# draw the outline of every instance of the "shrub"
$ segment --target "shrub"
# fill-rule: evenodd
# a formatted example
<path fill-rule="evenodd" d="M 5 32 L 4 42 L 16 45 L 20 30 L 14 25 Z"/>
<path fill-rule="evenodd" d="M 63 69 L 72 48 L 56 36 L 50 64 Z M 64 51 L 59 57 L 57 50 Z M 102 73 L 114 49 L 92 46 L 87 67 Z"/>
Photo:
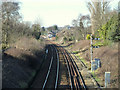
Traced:
<path fill-rule="evenodd" d="M 56 40 L 58 40 L 58 36 L 56 34 Z"/>
<path fill-rule="evenodd" d="M 62 39 L 65 41 L 67 41 L 67 38 L 65 37 Z"/>
<path fill-rule="evenodd" d="M 92 45 L 94 46 L 104 46 L 104 43 L 100 41 L 98 41 L 94 44 Z"/>
<path fill-rule="evenodd" d="M 90 40 L 90 34 L 87 34 L 86 39 L 89 40 Z"/>
<path fill-rule="evenodd" d="M 37 39 L 39 39 L 41 34 L 40 32 L 35 31 L 34 33 L 33 31 L 33 36 Z"/>
<path fill-rule="evenodd" d="M 10 47 L 9 44 L 2 43 L 2 48 L 3 50 L 9 48 Z"/>
<path fill-rule="evenodd" d="M 115 41 L 113 42 L 119 41 L 120 35 L 120 30 L 118 17 L 119 16 L 115 15 L 104 25 L 102 25 L 102 27 L 98 30 L 100 37 L 100 38 L 104 40 L 104 42 L 107 40 Z"/>
<path fill-rule="evenodd" d="M 81 51 L 74 51 L 71 53 L 76 54 L 77 54 Z"/>
<path fill-rule="evenodd" d="M 71 36 L 73 37 L 69 37 L 69 41 L 71 41 L 75 40 L 75 37 Z"/>

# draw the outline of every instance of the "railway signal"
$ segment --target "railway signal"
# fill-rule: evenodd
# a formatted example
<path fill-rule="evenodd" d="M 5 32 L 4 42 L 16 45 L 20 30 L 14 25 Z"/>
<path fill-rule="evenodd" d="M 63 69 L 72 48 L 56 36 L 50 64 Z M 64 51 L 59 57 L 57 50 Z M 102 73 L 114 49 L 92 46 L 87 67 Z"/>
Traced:
<path fill-rule="evenodd" d="M 91 53 L 90 51 L 91 55 L 91 72 L 93 71 L 92 62 L 93 56 L 93 52 L 92 45 L 93 47 L 92 43 L 93 45 L 92 38 L 93 40 L 92 35 L 91 33 L 91 40 L 90 38 L 91 42 Z"/>
<path fill-rule="evenodd" d="M 99 46 L 91 46 L 94 48 L 99 48 Z"/>
<path fill-rule="evenodd" d="M 94 71 L 99 68 L 101 67 L 100 59 L 96 58 L 92 61 L 92 70 Z"/>
<path fill-rule="evenodd" d="M 101 63 L 99 58 L 95 58 L 96 64 L 97 64 L 97 68 L 100 68 L 101 67 Z"/>
<path fill-rule="evenodd" d="M 90 37 L 91 45 L 90 53 L 91 55 L 91 73 L 93 70 L 93 48 L 99 48 L 99 46 L 93 46 L 93 40 L 100 40 L 100 38 L 97 38 L 93 39 L 92 37 L 92 33 Z M 100 65 L 100 61 L 98 61 L 99 63 L 99 67 Z"/>
<path fill-rule="evenodd" d="M 95 38 L 95 40 L 100 40 L 100 38 Z"/>
<path fill-rule="evenodd" d="M 97 68 L 97 64 L 95 60 L 93 60 L 92 63 L 92 69 L 94 72 Z"/>

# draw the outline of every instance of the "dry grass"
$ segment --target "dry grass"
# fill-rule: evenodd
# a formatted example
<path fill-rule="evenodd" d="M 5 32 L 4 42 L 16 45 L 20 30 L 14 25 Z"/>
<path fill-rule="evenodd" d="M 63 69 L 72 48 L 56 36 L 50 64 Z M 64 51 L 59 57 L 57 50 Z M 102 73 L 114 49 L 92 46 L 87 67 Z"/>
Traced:
<path fill-rule="evenodd" d="M 110 87 L 113 88 L 118 88 L 118 68 L 119 70 L 118 63 L 118 54 L 119 56 L 118 51 L 118 45 L 119 44 L 115 43 L 111 46 L 103 46 L 99 48 L 95 49 L 94 47 L 93 52 L 93 59 L 95 58 L 99 58 L 101 61 L 101 65 L 102 67 L 97 70 L 96 74 L 98 78 L 99 78 L 101 82 L 100 83 L 101 86 L 104 86 L 105 72 L 111 72 L 111 82 Z M 76 43 L 71 47 L 68 47 L 73 51 L 79 51 L 78 55 L 88 62 L 89 62 L 90 65 L 90 46 L 89 48 L 90 44 L 90 41 L 88 40 L 82 40 Z"/>
<path fill-rule="evenodd" d="M 3 88 L 20 88 L 24 86 L 28 86 L 29 83 L 33 77 L 34 77 L 32 72 L 36 72 L 39 68 L 42 63 L 43 60 L 45 44 L 43 42 L 35 40 L 34 38 L 28 38 L 24 37 L 20 39 L 18 40 L 20 41 L 18 41 L 12 45 L 12 47 L 4 52 L 3 57 L 3 83 L 4 81 L 3 86 Z"/>

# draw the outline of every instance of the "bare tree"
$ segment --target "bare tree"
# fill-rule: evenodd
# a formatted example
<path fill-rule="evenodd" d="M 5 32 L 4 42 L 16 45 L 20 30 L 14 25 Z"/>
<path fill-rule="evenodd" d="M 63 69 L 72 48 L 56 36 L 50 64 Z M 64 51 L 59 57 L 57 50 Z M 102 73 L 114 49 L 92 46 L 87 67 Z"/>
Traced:
<path fill-rule="evenodd" d="M 106 23 L 106 21 L 107 17 L 104 16 L 108 13 L 109 9 L 109 6 L 108 8 L 110 1 L 109 2 L 107 1 L 102 0 L 104 1 L 98 1 L 100 2 L 96 1 L 96 2 L 92 0 L 90 1 L 92 2 L 88 2 L 87 5 L 89 11 L 91 15 L 91 17 L 92 31 L 93 35 L 95 33 L 95 29 L 96 31 L 101 25 Z"/>
<path fill-rule="evenodd" d="M 20 3 L 16 2 L 2 2 L 2 43 L 7 45 L 8 44 L 15 42 L 18 38 L 24 36 L 24 35 L 28 36 L 32 33 L 31 26 L 27 23 L 22 21 L 22 18 L 20 14 L 19 13 L 20 5 L 19 7 Z"/>
<path fill-rule="evenodd" d="M 37 17 L 36 18 L 34 22 L 34 24 L 39 24 L 41 28 L 42 24 L 42 21 L 40 17 L 39 16 Z"/>
<path fill-rule="evenodd" d="M 21 19 L 20 15 L 18 11 L 20 8 L 19 3 L 15 2 L 2 2 L 2 27 L 3 25 L 2 30 L 2 39 L 3 43 L 6 43 L 6 45 L 9 41 L 9 37 L 10 37 L 12 33 L 11 34 L 12 30 L 14 30 L 13 27 L 17 25 L 15 24 L 21 20 Z"/>
<path fill-rule="evenodd" d="M 77 20 L 73 19 L 72 22 L 72 24 L 75 28 L 77 25 Z"/>
<path fill-rule="evenodd" d="M 88 15 L 84 15 L 80 14 L 78 17 L 78 22 L 79 30 L 80 30 L 82 35 L 84 38 L 85 39 L 87 33 L 87 29 L 86 29 L 89 25 L 91 23 L 90 20 L 90 16 Z"/>
<path fill-rule="evenodd" d="M 0 44 L 1 46 L 2 36 L 2 3 L 0 3 Z"/>

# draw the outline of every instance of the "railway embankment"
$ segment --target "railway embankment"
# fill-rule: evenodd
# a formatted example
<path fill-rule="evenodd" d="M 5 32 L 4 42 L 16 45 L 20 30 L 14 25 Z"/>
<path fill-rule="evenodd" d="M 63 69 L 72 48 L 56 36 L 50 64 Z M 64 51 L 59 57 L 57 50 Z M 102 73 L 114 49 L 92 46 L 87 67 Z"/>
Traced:
<path fill-rule="evenodd" d="M 82 40 L 80 41 L 75 43 L 73 42 L 67 42 L 64 44 L 60 44 L 64 47 L 72 54 L 70 55 L 74 54 L 78 59 L 75 59 L 75 61 L 78 65 L 80 68 L 81 73 L 83 73 L 83 76 L 87 75 L 90 73 L 95 80 L 92 81 L 97 81 L 97 82 L 100 86 L 100 87 L 104 88 L 105 86 L 105 72 L 110 72 L 111 74 L 110 79 L 110 83 L 109 87 L 112 88 L 118 88 L 119 86 L 119 77 L 118 79 L 119 75 L 118 70 L 119 70 L 118 57 L 119 57 L 118 50 L 118 43 L 114 43 L 113 45 L 109 46 L 102 46 L 99 48 L 93 48 L 93 59 L 98 58 L 100 59 L 101 63 L 101 67 L 96 70 L 94 71 L 96 72 L 91 72 L 90 54 L 90 40 Z M 89 87 L 95 86 L 92 84 L 96 84 L 94 83 L 91 84 L 91 81 L 86 80 L 87 83 Z M 84 69 L 85 68 L 81 67 L 81 63 L 80 60 L 88 67 Z M 88 74 L 85 74 L 86 69 L 89 72 L 87 72 Z M 85 76 L 88 77 L 90 76 Z"/>
<path fill-rule="evenodd" d="M 25 88 L 29 87 L 29 85 L 36 74 L 36 73 L 39 69 L 44 59 L 45 50 L 43 49 L 45 49 L 45 45 L 44 41 L 39 41 L 32 38 L 25 38 L 25 37 L 21 39 L 18 42 L 14 43 L 14 44 L 11 48 L 6 50 L 6 51 L 3 52 L 2 61 L 2 88 Z"/>

